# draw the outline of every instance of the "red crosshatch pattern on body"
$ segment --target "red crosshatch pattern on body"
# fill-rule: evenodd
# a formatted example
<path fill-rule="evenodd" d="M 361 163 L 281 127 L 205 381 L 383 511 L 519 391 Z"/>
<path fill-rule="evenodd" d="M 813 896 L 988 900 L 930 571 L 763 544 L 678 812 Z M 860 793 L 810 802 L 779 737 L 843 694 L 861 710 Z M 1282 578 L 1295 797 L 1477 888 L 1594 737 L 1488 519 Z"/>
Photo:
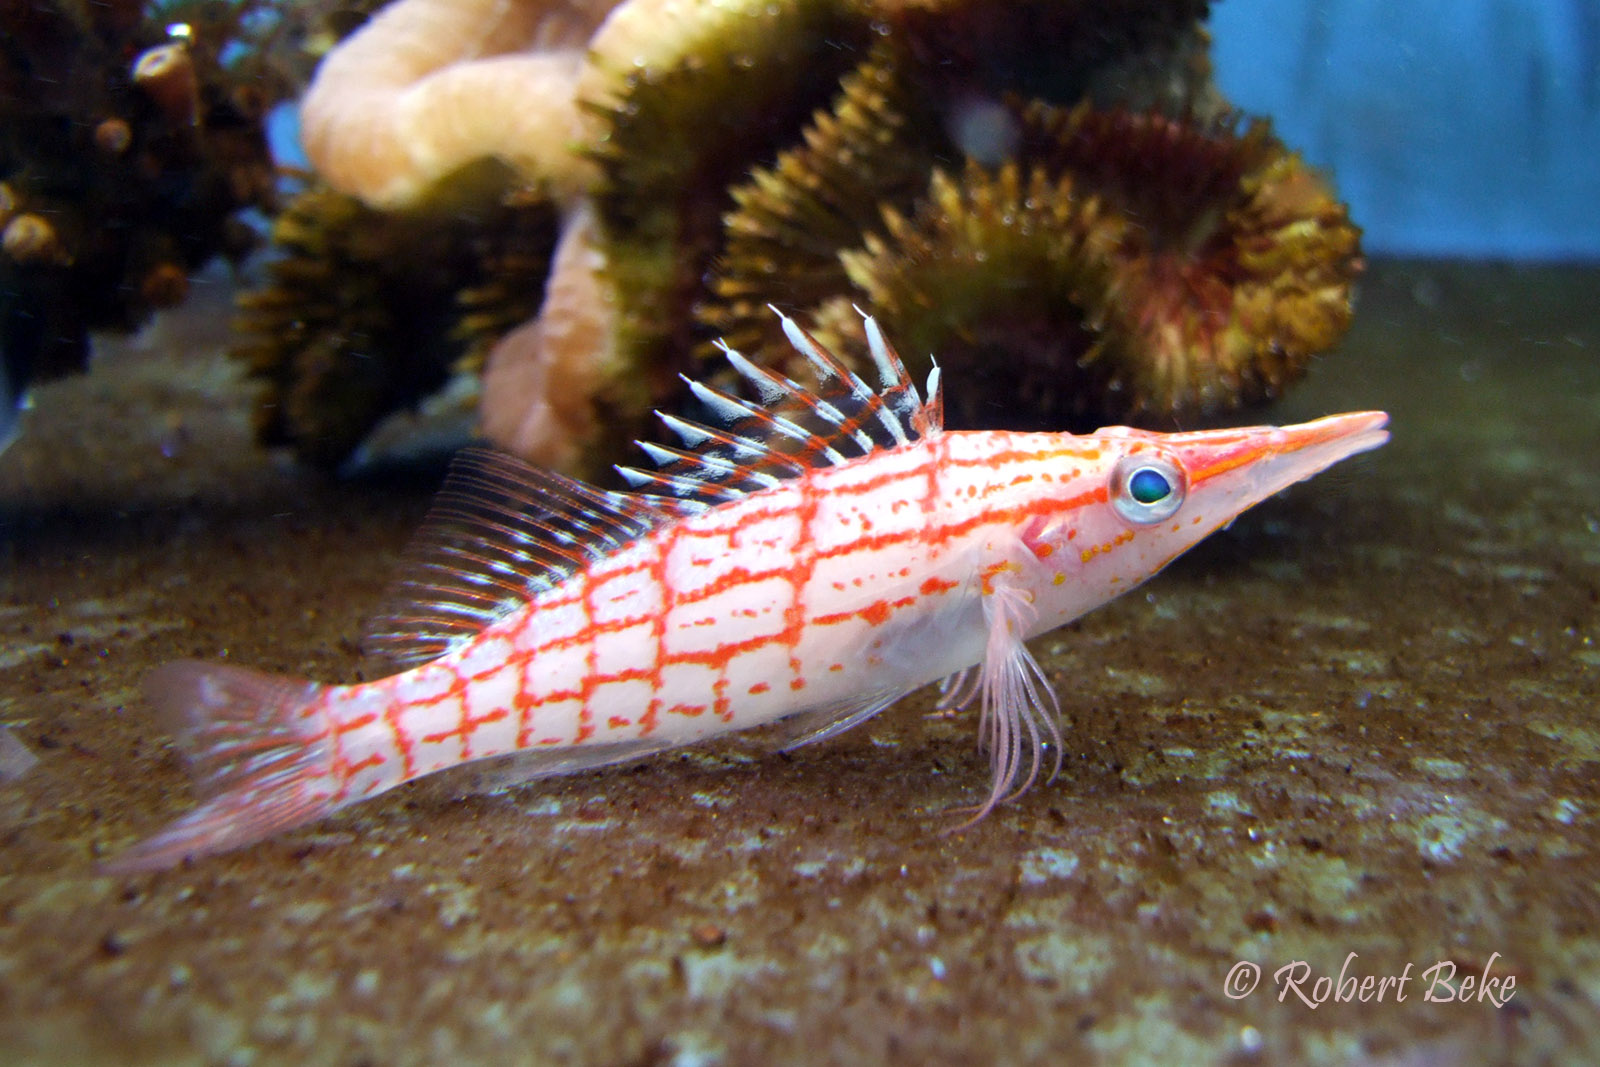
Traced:
<path fill-rule="evenodd" d="M 1021 643 L 1102 604 L 1262 497 L 1386 439 L 1381 413 L 1357 413 L 1292 427 L 1159 435 L 1114 428 L 1089 436 L 941 431 L 936 393 L 923 405 L 870 320 L 864 325 L 884 382 L 876 391 L 829 360 L 787 319 L 783 328 L 822 381 L 817 395 L 728 355 L 763 396 L 759 406 L 690 383 L 696 397 L 727 426 L 721 431 L 667 419 L 691 449 L 656 449 L 656 472 L 623 471 L 643 493 L 677 493 L 682 499 L 609 494 L 484 453 L 459 461 L 426 530 L 410 595 L 377 635 L 389 648 L 428 662 L 373 683 L 340 687 L 264 678 L 236 669 L 180 664 L 167 681 L 180 698 L 199 692 L 191 721 L 214 715 L 217 795 L 131 852 L 124 870 L 169 865 L 190 854 L 236 847 L 430 772 L 486 756 L 525 752 L 519 775 L 560 773 L 810 712 L 799 728 L 808 740 L 854 725 L 918 686 L 980 666 L 956 692 L 983 702 L 975 723 L 992 761 L 990 793 L 979 814 L 1028 787 L 1061 747 L 1048 680 Z M 1167 509 L 1143 518 L 1148 484 L 1135 501 L 1120 487 L 1154 463 L 1164 474 Z"/>
<path fill-rule="evenodd" d="M 485 667 L 469 673 L 466 656 L 434 665 L 451 677 L 408 697 L 403 713 L 385 712 L 400 778 L 491 752 L 653 734 L 666 716 L 696 720 L 709 710 L 725 723 L 735 715 L 734 690 L 750 698 L 771 697 L 779 680 L 790 693 L 806 689 L 810 674 L 844 674 L 837 655 L 809 667 L 797 653 L 808 627 L 853 624 L 876 630 L 925 601 L 960 590 L 962 581 L 933 574 L 893 597 L 867 597 L 840 611 L 819 610 L 836 592 L 854 593 L 934 567 L 940 554 L 990 528 L 1005 537 L 1032 514 L 1104 500 L 1101 485 L 1024 507 L 1012 502 L 1006 490 L 1043 479 L 1036 472 L 1003 472 L 1020 463 L 1061 465 L 1061 451 L 1015 435 L 993 434 L 981 443 L 955 434 L 935 437 L 889 454 L 878 471 L 866 463 L 816 470 L 771 492 L 662 528 L 631 548 L 584 570 L 495 628 L 505 632 L 497 664 L 480 641 L 471 658 Z M 505 699 L 474 714 L 466 693 L 488 687 L 499 677 Z M 711 694 L 712 703 L 683 699 L 680 690 Z M 481 735 L 509 723 L 503 737 L 488 743 Z M 965 497 L 967 506 L 952 509 L 949 501 Z"/>
<path fill-rule="evenodd" d="M 735 690 L 747 699 L 780 697 L 774 681 L 790 692 L 804 691 L 813 675 L 843 675 L 844 663 L 833 654 L 809 667 L 797 653 L 808 628 L 854 625 L 875 631 L 927 601 L 962 589 L 962 580 L 932 574 L 892 597 L 857 595 L 887 579 L 903 579 L 937 565 L 938 556 L 988 530 L 1006 538 L 1031 516 L 1105 500 L 1102 485 L 1071 493 L 1069 480 L 1050 475 L 1062 491 L 1055 499 L 1019 507 L 1006 490 L 1044 479 L 1037 473 L 1004 473 L 1009 465 L 1029 463 L 1060 467 L 1062 451 L 1005 433 L 982 442 L 945 434 L 898 451 L 889 470 L 870 470 L 868 464 L 821 469 L 765 494 L 665 527 L 624 552 L 586 569 L 500 625 L 517 651 L 475 673 L 439 662 L 452 673 L 448 683 L 410 699 L 403 716 L 386 714 L 403 777 L 491 751 L 651 736 L 664 718 L 732 720 Z M 465 694 L 503 674 L 505 700 L 488 711 L 472 714 Z M 857 603 L 841 611 L 816 610 L 838 593 L 850 593 Z M 478 737 L 503 722 L 511 724 L 504 740 L 488 746 Z M 454 740 L 459 750 L 419 760 L 418 745 L 436 749 Z M 709 693 L 711 701 L 681 699 L 684 692 Z M 556 656 L 569 666 L 544 671 Z"/>

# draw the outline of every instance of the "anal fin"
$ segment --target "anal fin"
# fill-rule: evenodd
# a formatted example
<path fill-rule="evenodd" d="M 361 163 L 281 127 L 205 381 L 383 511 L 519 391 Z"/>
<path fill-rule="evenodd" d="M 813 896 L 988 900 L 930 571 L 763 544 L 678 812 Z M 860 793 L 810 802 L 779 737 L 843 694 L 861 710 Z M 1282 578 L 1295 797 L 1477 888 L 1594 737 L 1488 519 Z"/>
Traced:
<path fill-rule="evenodd" d="M 627 741 L 589 744 L 545 750 L 527 750 L 479 760 L 437 773 L 433 777 L 456 795 L 489 794 L 502 792 L 543 778 L 578 773 L 644 758 L 678 746 L 679 742 L 644 738 Z"/>
<path fill-rule="evenodd" d="M 861 695 L 804 709 L 786 717 L 778 724 L 777 745 L 779 751 L 786 752 L 832 738 L 868 720 L 883 711 L 906 693 L 905 688 L 874 691 Z"/>

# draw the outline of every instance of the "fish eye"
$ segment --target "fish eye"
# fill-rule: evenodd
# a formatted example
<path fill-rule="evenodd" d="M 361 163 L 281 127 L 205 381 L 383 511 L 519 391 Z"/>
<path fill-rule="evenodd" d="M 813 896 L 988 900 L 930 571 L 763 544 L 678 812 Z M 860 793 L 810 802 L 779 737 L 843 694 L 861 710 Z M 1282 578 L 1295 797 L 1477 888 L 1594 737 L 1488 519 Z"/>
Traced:
<path fill-rule="evenodd" d="M 1163 521 L 1177 512 L 1185 497 L 1186 479 L 1181 469 L 1168 460 L 1156 456 L 1134 455 L 1123 458 L 1113 471 L 1109 488 L 1114 507 L 1122 517 L 1132 523 L 1147 524 Z"/>

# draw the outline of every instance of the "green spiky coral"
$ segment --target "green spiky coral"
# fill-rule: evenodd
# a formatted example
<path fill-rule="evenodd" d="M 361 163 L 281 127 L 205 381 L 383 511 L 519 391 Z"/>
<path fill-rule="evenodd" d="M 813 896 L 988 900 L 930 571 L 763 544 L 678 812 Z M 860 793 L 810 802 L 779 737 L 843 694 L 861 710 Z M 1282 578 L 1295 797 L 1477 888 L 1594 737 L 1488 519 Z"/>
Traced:
<path fill-rule="evenodd" d="M 866 45 L 828 50 L 835 67 L 798 83 L 786 44 L 740 45 L 740 70 L 772 61 L 788 110 L 759 133 L 722 140 L 706 130 L 706 102 L 726 90 L 727 55 L 705 35 L 654 57 L 629 76 L 607 109 L 600 208 L 622 320 L 618 345 L 645 365 L 711 357 L 717 336 L 771 363 L 789 359 L 764 305 L 772 303 L 809 315 L 831 344 L 860 342 L 852 302 L 871 306 L 907 351 L 961 364 L 971 397 L 956 423 L 1087 427 L 1109 419 L 1165 420 L 1210 414 L 1277 393 L 1346 328 L 1359 236 L 1325 186 L 1258 123 L 1241 130 L 1209 87 L 1200 2 L 1087 4 L 1070 0 L 864 0 L 858 3 L 789 0 L 771 18 L 870 24 Z M 795 111 L 833 77 L 828 104 L 785 133 Z"/>
<path fill-rule="evenodd" d="M 1325 185 L 1259 123 L 1173 118 L 1158 113 L 1013 103 L 996 119 L 1015 142 L 1005 163 L 950 171 L 932 165 L 926 97 L 912 93 L 892 62 L 879 62 L 850 75 L 832 111 L 816 118 L 797 147 L 734 191 L 725 253 L 700 316 L 771 360 L 788 358 L 760 313 L 767 300 L 799 304 L 832 342 L 860 341 L 851 302 L 871 306 L 912 360 L 931 352 L 962 368 L 965 398 L 952 397 L 952 424 L 1090 428 L 1107 420 L 1202 417 L 1275 394 L 1302 373 L 1311 355 L 1333 343 L 1348 324 L 1359 235 Z M 908 193 L 908 175 L 920 169 L 932 177 Z"/>
<path fill-rule="evenodd" d="M 725 242 L 710 279 L 708 297 L 695 309 L 700 322 L 732 346 L 772 363 L 782 363 L 792 353 L 766 306 L 770 303 L 812 308 L 850 289 L 839 250 L 859 244 L 862 234 L 880 226 L 883 204 L 910 204 L 922 191 L 935 157 L 937 126 L 929 108 L 920 105 L 898 69 L 893 45 L 881 42 L 862 65 L 847 75 L 830 110 L 818 112 L 802 134 L 802 144 L 782 151 L 772 167 L 759 168 L 729 192 L 734 206 L 724 220 Z"/>
<path fill-rule="evenodd" d="M 639 66 L 629 42 L 596 50 L 585 91 L 604 132 L 591 151 L 603 174 L 594 198 L 606 239 L 610 278 L 619 306 L 626 308 L 616 343 L 628 362 L 658 369 L 682 364 L 693 343 L 693 323 L 686 310 L 699 296 L 706 269 L 721 243 L 721 216 L 727 205 L 727 186 L 743 177 L 751 161 L 769 157 L 815 109 L 825 103 L 866 42 L 870 26 L 846 0 L 764 0 L 760 3 L 703 5 L 660 4 L 651 61 Z"/>
<path fill-rule="evenodd" d="M 971 162 L 959 176 L 936 169 L 925 197 L 913 213 L 885 212 L 883 236 L 869 233 L 862 248 L 842 251 L 841 260 L 860 298 L 870 303 L 900 347 L 925 366 L 928 353 L 937 352 L 942 363 L 955 366 L 963 387 L 945 399 L 950 425 L 1055 427 L 1080 421 L 1097 397 L 1071 370 L 1078 356 L 1093 344 L 1078 301 L 1105 286 L 1105 259 L 1124 234 L 1125 222 L 1094 198 L 1075 194 L 1069 177 L 1053 177 L 1037 166 L 1024 174 L 1014 161 L 992 173 Z M 822 311 L 829 320 L 850 324 L 836 307 Z"/>
<path fill-rule="evenodd" d="M 1303 372 L 1312 354 L 1332 344 L 1349 324 L 1351 286 L 1359 269 L 1358 232 L 1325 185 L 1258 122 L 1239 134 L 1232 123 L 1188 124 L 1159 115 L 1096 111 L 1085 106 L 1066 112 L 1035 105 L 1023 114 L 1020 158 L 995 176 L 970 166 L 960 186 L 938 175 L 915 214 L 886 211 L 884 234 L 868 234 L 861 249 L 840 252 L 852 283 L 913 351 L 938 351 L 946 361 L 963 361 L 1034 398 L 1030 418 L 1081 426 L 1110 419 L 1203 417 L 1276 394 Z M 1054 369 L 1053 386 L 1038 393 L 1040 363 Z M 970 424 L 992 423 L 995 412 L 973 411 Z M 1031 168 L 1026 191 L 1013 168 Z"/>
<path fill-rule="evenodd" d="M 420 214 L 378 212 L 352 197 L 319 187 L 298 195 L 276 222 L 272 239 L 281 255 L 269 265 L 270 283 L 240 297 L 242 341 L 234 353 L 266 386 L 256 411 L 257 434 L 265 444 L 291 446 L 302 460 L 325 469 L 337 466 L 386 415 L 412 405 L 440 387 L 454 370 L 476 371 L 487 345 L 509 323 L 524 321 L 536 310 L 555 233 L 553 210 L 544 201 L 513 196 L 501 203 L 466 194 L 454 210 L 442 210 L 439 201 Z"/>

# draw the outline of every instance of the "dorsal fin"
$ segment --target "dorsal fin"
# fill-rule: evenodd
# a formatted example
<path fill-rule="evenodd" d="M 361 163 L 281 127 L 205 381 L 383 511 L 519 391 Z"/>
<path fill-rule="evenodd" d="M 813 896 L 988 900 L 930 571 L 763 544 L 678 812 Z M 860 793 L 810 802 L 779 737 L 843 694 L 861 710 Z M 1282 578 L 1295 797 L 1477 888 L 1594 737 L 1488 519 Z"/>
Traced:
<path fill-rule="evenodd" d="M 723 424 L 722 429 L 660 413 L 662 422 L 677 435 L 685 447 L 673 448 L 639 442 L 657 469 L 617 468 L 632 486 L 710 505 L 728 502 L 816 468 L 842 463 L 880 449 L 894 448 L 937 433 L 943 428 L 938 367 L 929 376 L 927 402 L 919 396 L 902 363 L 871 317 L 863 315 L 865 331 L 880 383 L 876 391 L 823 347 L 816 339 L 776 309 L 789 342 L 803 356 L 817 378 L 817 387 L 811 390 L 778 373 L 754 364 L 736 350 L 720 345 L 732 366 L 755 389 L 759 402 L 750 402 L 685 378 L 695 397 Z"/>
<path fill-rule="evenodd" d="M 751 403 L 691 381 L 693 394 L 726 425 L 721 429 L 663 414 L 659 417 L 683 442 L 683 449 L 640 443 L 658 469 L 617 468 L 641 493 L 607 492 L 535 467 L 492 449 L 468 448 L 458 454 L 428 516 L 402 562 L 402 576 L 368 629 L 364 648 L 405 666 L 439 657 L 578 571 L 664 524 L 823 467 L 937 434 L 941 428 L 938 368 L 930 374 L 925 403 L 874 321 L 865 315 L 865 332 L 881 385 L 875 391 L 796 324 L 779 313 L 786 336 L 813 369 L 819 385 L 812 391 L 723 347 L 731 364 L 756 390 L 760 402 Z"/>
<path fill-rule="evenodd" d="M 663 523 L 701 508 L 693 502 L 603 491 L 538 468 L 495 450 L 473 447 L 458 453 L 428 516 L 405 556 L 399 578 L 387 603 L 369 626 L 364 648 L 405 666 L 436 658 L 589 563 L 627 545 Z"/>

